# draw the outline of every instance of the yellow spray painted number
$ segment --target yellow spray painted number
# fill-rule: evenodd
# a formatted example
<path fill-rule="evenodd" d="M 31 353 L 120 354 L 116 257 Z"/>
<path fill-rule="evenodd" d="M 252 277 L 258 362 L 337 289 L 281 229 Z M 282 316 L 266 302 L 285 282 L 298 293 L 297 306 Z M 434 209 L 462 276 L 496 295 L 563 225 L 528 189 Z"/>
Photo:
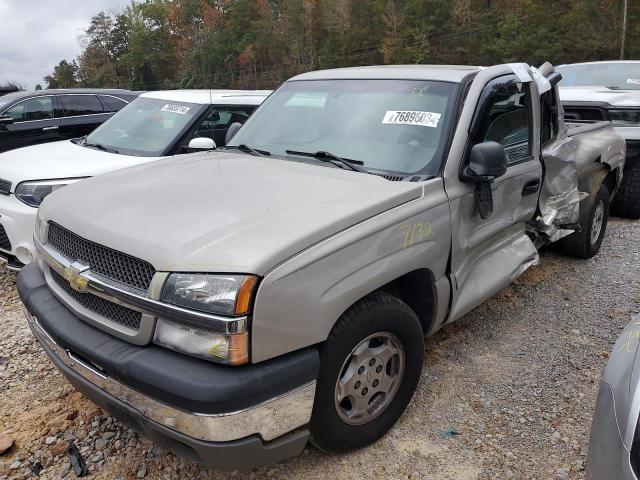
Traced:
<path fill-rule="evenodd" d="M 424 239 L 429 239 L 433 237 L 433 229 L 431 223 L 415 223 L 413 224 L 407 224 L 399 226 L 404 231 L 403 248 L 411 247 L 415 243 L 420 242 Z"/>
<path fill-rule="evenodd" d="M 640 330 L 633 330 L 628 333 L 628 338 L 622 346 L 620 347 L 619 352 L 627 352 L 625 353 L 635 352 L 635 348 L 632 348 L 632 343 L 636 343 L 640 340 Z M 639 325 L 640 323 L 636 322 L 635 325 Z M 635 342 L 634 341 L 635 338 Z"/>

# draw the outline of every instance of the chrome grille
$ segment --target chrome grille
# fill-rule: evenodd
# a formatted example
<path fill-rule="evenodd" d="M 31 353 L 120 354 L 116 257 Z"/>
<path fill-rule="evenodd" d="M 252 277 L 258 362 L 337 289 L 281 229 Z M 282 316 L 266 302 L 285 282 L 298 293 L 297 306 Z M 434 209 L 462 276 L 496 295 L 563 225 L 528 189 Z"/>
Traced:
<path fill-rule="evenodd" d="M 51 276 L 54 281 L 68 296 L 88 310 L 127 328 L 134 330 L 139 330 L 141 321 L 141 313 L 111 302 L 95 295 L 88 293 L 81 293 L 71 288 L 68 281 L 54 270 L 50 269 Z"/>
<path fill-rule="evenodd" d="M 113 280 L 144 291 L 148 290 L 155 271 L 150 263 L 101 245 L 81 237 L 53 222 L 49 223 L 47 242 L 53 247 L 72 261 L 78 260 L 90 266 L 91 271 Z"/>

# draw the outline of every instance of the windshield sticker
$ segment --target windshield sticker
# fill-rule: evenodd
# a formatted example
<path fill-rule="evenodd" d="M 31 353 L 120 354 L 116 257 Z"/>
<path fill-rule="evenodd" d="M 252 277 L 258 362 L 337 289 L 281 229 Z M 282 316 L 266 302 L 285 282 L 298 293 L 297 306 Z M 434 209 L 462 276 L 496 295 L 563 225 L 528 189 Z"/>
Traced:
<path fill-rule="evenodd" d="M 629 84 L 631 84 L 640 85 L 640 79 L 627 79 L 626 83 Z"/>
<path fill-rule="evenodd" d="M 166 112 L 170 112 L 179 114 L 184 115 L 188 113 L 190 109 L 190 107 L 182 106 L 184 105 L 169 104 L 165 104 L 161 109 L 161 111 Z"/>
<path fill-rule="evenodd" d="M 382 124 L 407 125 L 422 126 L 426 127 L 437 128 L 442 114 L 433 112 L 415 111 L 386 111 Z"/>
<path fill-rule="evenodd" d="M 285 104 L 285 106 L 307 107 L 311 107 L 324 108 L 326 100 L 326 92 L 305 92 L 303 93 L 297 93 L 292 96 Z"/>

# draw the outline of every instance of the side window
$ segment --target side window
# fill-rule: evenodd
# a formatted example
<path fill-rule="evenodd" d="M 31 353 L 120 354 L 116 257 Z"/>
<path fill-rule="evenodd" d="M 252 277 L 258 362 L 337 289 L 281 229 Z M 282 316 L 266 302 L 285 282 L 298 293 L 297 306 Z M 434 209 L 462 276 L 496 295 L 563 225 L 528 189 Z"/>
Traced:
<path fill-rule="evenodd" d="M 558 132 L 557 109 L 555 101 L 555 91 L 552 89 L 542 94 L 540 99 L 541 121 L 541 146 L 545 146 L 554 140 Z"/>
<path fill-rule="evenodd" d="M 63 95 L 61 98 L 63 111 L 63 115 L 67 117 L 74 116 L 104 113 L 104 107 L 96 95 Z"/>
<path fill-rule="evenodd" d="M 202 122 L 195 127 L 192 133 L 188 138 L 207 137 L 214 139 L 214 131 L 226 131 L 233 123 L 238 122 L 244 124 L 251 114 L 255 109 L 255 107 L 216 107 L 208 114 Z"/>
<path fill-rule="evenodd" d="M 99 96 L 105 106 L 105 111 L 110 112 L 117 112 L 128 104 L 124 101 L 118 98 L 110 96 Z"/>
<path fill-rule="evenodd" d="M 528 89 L 527 85 L 517 81 L 516 76 L 508 76 L 494 80 L 486 86 L 487 91 L 483 95 L 487 100 L 487 106 L 482 114 L 480 134 L 478 138 L 479 141 L 494 141 L 500 143 L 505 149 L 510 164 L 519 162 L 528 158 L 531 154 L 530 111 Z"/>
<path fill-rule="evenodd" d="M 25 100 L 11 107 L 5 111 L 4 115 L 11 116 L 16 122 L 20 122 L 37 120 L 41 120 L 53 118 L 53 106 L 52 97 L 48 96 L 44 97 L 37 97 Z"/>

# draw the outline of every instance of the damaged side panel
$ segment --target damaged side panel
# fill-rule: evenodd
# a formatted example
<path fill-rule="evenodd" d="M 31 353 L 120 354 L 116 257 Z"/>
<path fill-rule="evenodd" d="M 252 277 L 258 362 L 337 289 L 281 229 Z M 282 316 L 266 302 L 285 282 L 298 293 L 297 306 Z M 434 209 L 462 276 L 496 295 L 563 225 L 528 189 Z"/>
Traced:
<path fill-rule="evenodd" d="M 580 191 L 595 196 L 603 180 L 610 171 L 618 172 L 618 182 L 621 181 L 626 147 L 623 139 L 616 134 L 609 122 L 599 122 L 594 124 L 573 126 L 569 124 L 569 133 L 575 145 L 577 166 L 579 173 L 578 184 Z M 613 190 L 610 194 L 616 193 Z"/>
<path fill-rule="evenodd" d="M 609 184 L 610 194 L 614 194 L 621 179 L 625 148 L 624 142 L 614 131 L 610 122 L 584 123 L 565 123 L 563 108 L 559 101 L 557 82 L 559 78 L 551 64 L 546 63 L 537 70 L 533 70 L 539 94 L 550 91 L 551 106 L 547 105 L 553 113 L 557 134 L 555 139 L 542 149 L 541 157 L 544 165 L 544 177 L 540 192 L 538 214 L 528 225 L 538 234 L 539 243 L 554 242 L 576 230 L 580 221 L 580 205 L 583 204 L 583 211 L 589 211 L 591 201 L 597 194 L 609 172 L 616 172 L 614 185 Z M 547 80 L 554 79 L 554 86 Z"/>
<path fill-rule="evenodd" d="M 513 241 L 491 253 L 484 258 L 479 260 L 463 283 L 461 288 L 457 293 L 453 308 L 450 317 L 451 321 L 458 319 L 478 305 L 508 285 L 522 274 L 527 268 L 538 263 L 539 259 L 538 251 L 528 236 L 522 234 L 515 237 Z"/>
<path fill-rule="evenodd" d="M 563 236 L 561 231 L 563 226 L 574 225 L 579 221 L 579 210 L 580 192 L 578 186 L 578 168 L 576 160 L 576 147 L 571 138 L 566 136 L 558 140 L 542 151 L 542 156 L 545 172 L 539 199 L 539 206 L 540 216 L 532 223 L 535 229 L 547 235 L 550 239 L 554 240 Z"/>

